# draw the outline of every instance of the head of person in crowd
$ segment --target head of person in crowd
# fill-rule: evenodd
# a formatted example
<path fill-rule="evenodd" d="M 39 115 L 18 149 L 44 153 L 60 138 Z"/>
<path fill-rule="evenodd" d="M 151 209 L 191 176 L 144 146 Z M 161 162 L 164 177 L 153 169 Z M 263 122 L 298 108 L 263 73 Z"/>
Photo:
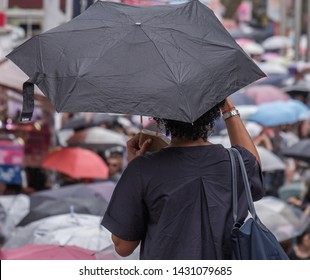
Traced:
<path fill-rule="evenodd" d="M 118 153 L 112 153 L 107 159 L 107 164 L 109 168 L 109 180 L 115 181 L 117 182 L 121 176 L 121 175 L 123 171 L 123 155 Z"/>

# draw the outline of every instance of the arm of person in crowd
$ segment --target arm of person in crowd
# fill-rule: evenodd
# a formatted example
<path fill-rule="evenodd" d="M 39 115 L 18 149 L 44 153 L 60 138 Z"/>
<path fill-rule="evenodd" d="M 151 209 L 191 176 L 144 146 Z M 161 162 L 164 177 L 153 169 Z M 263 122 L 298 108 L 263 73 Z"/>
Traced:
<path fill-rule="evenodd" d="M 251 137 L 245 127 L 241 119 L 238 115 L 236 115 L 226 119 L 225 121 L 228 133 L 230 139 L 231 145 L 238 145 L 243 147 L 252 153 L 256 158 L 260 165 L 261 165 L 261 161 L 255 145 Z M 226 98 L 225 103 L 221 108 L 222 112 L 226 112 L 233 111 L 235 108 L 230 98 Z"/>

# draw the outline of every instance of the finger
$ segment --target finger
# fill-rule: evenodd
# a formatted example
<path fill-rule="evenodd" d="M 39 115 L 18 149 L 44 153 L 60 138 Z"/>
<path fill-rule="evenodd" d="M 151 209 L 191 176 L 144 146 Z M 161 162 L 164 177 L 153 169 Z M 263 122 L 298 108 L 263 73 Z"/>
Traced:
<path fill-rule="evenodd" d="M 136 135 L 127 141 L 127 146 L 129 149 L 133 148 L 137 150 L 138 148 L 139 150 L 139 142 L 140 134 L 138 134 Z"/>
<path fill-rule="evenodd" d="M 148 149 L 150 146 L 152 142 L 152 139 L 148 138 L 150 139 L 148 139 L 145 141 L 144 142 L 140 148 L 139 153 L 140 155 L 145 153 Z"/>

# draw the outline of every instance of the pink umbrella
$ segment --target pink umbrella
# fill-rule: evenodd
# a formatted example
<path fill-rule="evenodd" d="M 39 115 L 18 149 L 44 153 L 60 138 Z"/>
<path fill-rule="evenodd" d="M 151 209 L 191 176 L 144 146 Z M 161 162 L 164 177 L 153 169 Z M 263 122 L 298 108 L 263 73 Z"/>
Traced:
<path fill-rule="evenodd" d="M 290 96 L 279 88 L 275 86 L 269 85 L 254 85 L 245 89 L 245 95 L 246 95 L 254 100 L 255 100 L 256 104 L 260 104 L 267 103 L 275 101 L 286 101 L 290 99 Z"/>
<path fill-rule="evenodd" d="M 42 163 L 42 167 L 55 170 L 76 179 L 85 178 L 97 178 L 108 179 L 108 167 L 101 157 L 96 153 L 90 150 L 78 147 L 58 147 L 58 148 L 46 155 Z"/>
<path fill-rule="evenodd" d="M 95 254 L 96 252 L 75 246 L 66 245 L 62 246 L 58 245 L 32 244 L 27 244 L 23 246 L 18 248 L 6 250 L 1 251 L 1 260 L 96 260 L 97 258 Z"/>

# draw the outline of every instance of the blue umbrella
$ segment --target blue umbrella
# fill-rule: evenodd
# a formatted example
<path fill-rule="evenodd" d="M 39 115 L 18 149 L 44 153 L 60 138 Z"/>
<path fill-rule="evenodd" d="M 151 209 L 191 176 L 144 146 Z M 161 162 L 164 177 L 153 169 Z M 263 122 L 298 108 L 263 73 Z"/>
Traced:
<path fill-rule="evenodd" d="M 287 105 L 294 110 L 295 110 L 299 117 L 299 120 L 305 120 L 309 118 L 310 116 L 310 108 L 304 103 L 296 99 L 292 99 L 286 102 L 288 103 Z"/>
<path fill-rule="evenodd" d="M 299 121 L 299 114 L 296 109 L 291 106 L 285 101 L 277 101 L 273 102 L 267 103 L 258 106 L 257 111 L 248 117 L 248 120 L 253 121 L 265 126 L 271 127 L 288 124 L 293 124 Z"/>

